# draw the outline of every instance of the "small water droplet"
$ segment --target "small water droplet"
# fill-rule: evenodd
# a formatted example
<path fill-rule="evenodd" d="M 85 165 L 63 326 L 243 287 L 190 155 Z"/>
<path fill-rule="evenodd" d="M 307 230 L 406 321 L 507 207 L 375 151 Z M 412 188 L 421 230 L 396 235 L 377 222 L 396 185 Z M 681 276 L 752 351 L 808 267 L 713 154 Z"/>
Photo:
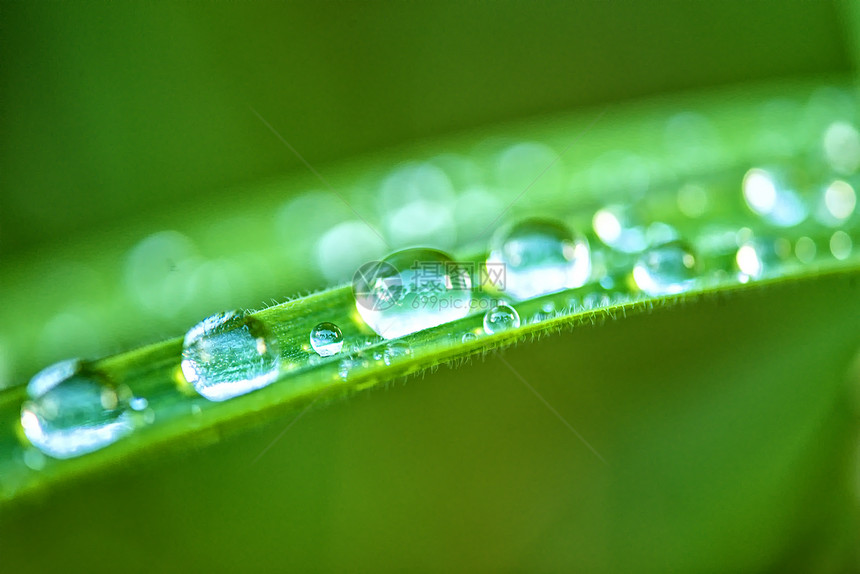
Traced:
<path fill-rule="evenodd" d="M 477 334 L 474 334 L 476 333 L 470 331 L 463 334 L 461 338 L 461 342 L 465 344 L 474 341 L 478 339 Z"/>
<path fill-rule="evenodd" d="M 82 361 L 75 359 L 59 363 L 42 371 L 33 377 L 26 389 L 30 398 L 21 408 L 21 422 L 25 435 L 31 443 L 43 453 L 54 458 L 63 459 L 74 457 L 98 450 L 113 443 L 131 432 L 133 427 L 129 412 L 129 394 L 124 387 L 117 388 L 109 384 L 103 375 L 89 371 Z"/>
<path fill-rule="evenodd" d="M 327 357 L 339 353 L 343 347 L 344 339 L 341 329 L 333 323 L 329 322 L 323 322 L 318 324 L 311 330 L 310 337 L 310 343 L 315 352 L 322 357 Z"/>
<path fill-rule="evenodd" d="M 681 241 L 673 241 L 649 249 L 640 256 L 633 269 L 633 278 L 640 290 L 652 296 L 657 296 L 681 293 L 691 288 L 697 276 L 696 269 L 696 260 L 691 248 Z"/>
<path fill-rule="evenodd" d="M 554 313 L 556 309 L 556 305 L 554 301 L 549 301 L 544 303 L 541 307 L 542 312 L 547 313 L 547 314 Z"/>
<path fill-rule="evenodd" d="M 200 395 L 211 401 L 223 401 L 264 387 L 278 378 L 280 361 L 278 343 L 264 323 L 252 316 L 239 311 L 231 311 L 211 316 L 190 329 L 184 338 L 181 366 L 184 376 Z"/>
<path fill-rule="evenodd" d="M 497 288 L 519 300 L 527 299 L 581 286 L 588 280 L 591 269 L 589 245 L 585 237 L 577 235 L 561 222 L 549 219 L 532 218 L 523 220 L 505 228 L 495 235 L 491 252 L 486 262 L 487 279 L 504 278 L 503 284 L 496 283 Z"/>
<path fill-rule="evenodd" d="M 412 351 L 411 347 L 406 343 L 402 341 L 393 341 L 385 347 L 383 354 L 383 360 L 386 365 L 390 365 L 400 359 L 411 355 Z"/>
<path fill-rule="evenodd" d="M 501 303 L 487 311 L 483 319 L 483 323 L 484 331 L 489 334 L 493 334 L 510 329 L 517 329 L 520 325 L 520 318 L 518 312 L 512 307 L 504 303 Z"/>
<path fill-rule="evenodd" d="M 393 339 L 462 318 L 469 314 L 472 298 L 471 279 L 467 266 L 454 261 L 449 255 L 437 250 L 418 248 L 396 252 L 382 260 L 363 265 L 354 275 L 353 286 L 357 310 L 363 319 L 377 334 L 385 339 Z"/>

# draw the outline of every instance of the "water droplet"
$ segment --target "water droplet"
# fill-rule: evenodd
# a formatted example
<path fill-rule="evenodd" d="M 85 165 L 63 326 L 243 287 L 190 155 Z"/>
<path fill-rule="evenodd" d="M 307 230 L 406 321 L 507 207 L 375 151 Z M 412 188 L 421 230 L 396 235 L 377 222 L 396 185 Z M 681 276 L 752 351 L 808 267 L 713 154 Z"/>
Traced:
<path fill-rule="evenodd" d="M 743 243 L 737 251 L 735 258 L 736 264 L 740 273 L 740 278 L 743 283 L 751 279 L 754 280 L 773 275 L 783 266 L 786 255 L 781 241 L 776 241 L 751 238 Z"/>
<path fill-rule="evenodd" d="M 845 232 L 840 230 L 835 232 L 830 239 L 830 250 L 834 257 L 839 260 L 845 260 L 850 256 L 853 246 L 851 237 Z"/>
<path fill-rule="evenodd" d="M 644 227 L 636 224 L 634 216 L 630 208 L 618 205 L 612 205 L 599 210 L 595 213 L 592 219 L 592 225 L 595 232 L 602 242 L 615 250 L 627 253 L 639 253 L 647 247 L 648 243 Z"/>
<path fill-rule="evenodd" d="M 549 301 L 544 303 L 541 307 L 541 308 L 544 313 L 550 314 L 555 312 L 556 308 L 556 304 L 552 301 Z"/>
<path fill-rule="evenodd" d="M 390 365 L 400 359 L 411 355 L 412 351 L 411 347 L 406 343 L 402 341 L 393 341 L 385 347 L 383 354 L 383 360 L 386 365 Z"/>
<path fill-rule="evenodd" d="M 456 262 L 448 255 L 440 251 L 430 249 L 416 248 L 397 252 L 380 261 L 370 262 L 358 269 L 353 280 L 353 290 L 356 301 L 356 309 L 365 322 L 380 336 L 386 339 L 393 339 L 459 319 L 468 315 L 472 301 L 471 278 L 466 265 Z"/>
<path fill-rule="evenodd" d="M 533 218 L 523 220 L 504 229 L 494 237 L 492 250 L 486 262 L 488 279 L 504 276 L 504 285 L 496 283 L 497 287 L 517 299 L 522 300 L 581 286 L 588 280 L 591 271 L 590 252 L 587 240 L 583 237 L 575 234 L 564 224 L 554 220 Z"/>
<path fill-rule="evenodd" d="M 520 318 L 518 312 L 512 307 L 504 303 L 501 303 L 487 311 L 483 319 L 483 323 L 484 331 L 489 334 L 493 334 L 510 329 L 517 329 L 520 325 Z"/>
<path fill-rule="evenodd" d="M 755 213 L 774 225 L 782 227 L 789 227 L 801 223 L 807 216 L 807 209 L 797 192 L 787 181 L 785 176 L 774 171 L 757 168 L 753 168 L 746 173 L 743 180 L 743 196 L 749 208 Z"/>
<path fill-rule="evenodd" d="M 633 270 L 633 278 L 639 288 L 648 295 L 655 296 L 675 294 L 683 292 L 691 288 L 697 276 L 696 269 L 696 259 L 691 249 L 684 243 L 680 241 L 673 241 L 649 249 L 638 258 Z"/>
<path fill-rule="evenodd" d="M 25 435 L 31 443 L 43 453 L 54 458 L 67 459 L 95 451 L 113 443 L 131 432 L 133 428 L 129 412 L 127 388 L 111 386 L 103 375 L 88 370 L 80 360 L 69 360 L 53 365 L 34 376 L 26 389 L 30 398 L 21 408 L 21 422 Z"/>
<path fill-rule="evenodd" d="M 264 323 L 254 317 L 239 311 L 231 311 L 214 315 L 204 320 L 189 330 L 184 339 L 181 366 L 184 376 L 200 395 L 212 401 L 223 401 L 266 386 L 278 378 L 280 359 L 277 341 Z"/>
<path fill-rule="evenodd" d="M 315 352 L 322 357 L 327 357 L 339 353 L 342 349 L 344 340 L 342 332 L 338 326 L 330 322 L 322 322 L 317 325 L 311 330 L 310 337 L 310 343 Z"/>
<path fill-rule="evenodd" d="M 477 335 L 473 332 L 467 332 L 462 335 L 461 340 L 462 343 L 468 343 L 477 340 Z"/>

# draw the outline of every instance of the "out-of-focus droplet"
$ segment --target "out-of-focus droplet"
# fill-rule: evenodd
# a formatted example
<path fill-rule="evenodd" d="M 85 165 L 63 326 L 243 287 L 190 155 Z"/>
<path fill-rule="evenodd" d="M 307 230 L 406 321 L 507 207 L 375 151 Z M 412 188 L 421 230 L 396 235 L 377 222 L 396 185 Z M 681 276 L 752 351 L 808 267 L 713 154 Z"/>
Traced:
<path fill-rule="evenodd" d="M 484 315 L 483 322 L 484 331 L 488 334 L 498 333 L 506 330 L 519 328 L 520 324 L 520 318 L 518 312 L 512 307 L 504 303 L 500 303 L 491 309 Z"/>
<path fill-rule="evenodd" d="M 314 351 L 321 357 L 327 357 L 339 353 L 343 347 L 344 341 L 343 335 L 341 329 L 333 323 L 329 322 L 323 322 L 318 324 L 311 330 L 310 337 L 310 343 Z"/>
<path fill-rule="evenodd" d="M 270 332 L 267 326 L 257 318 L 239 311 L 231 311 L 214 315 L 191 328 L 184 338 L 181 367 L 186 379 L 200 395 L 212 401 L 223 401 L 263 387 L 275 381 L 279 376 L 280 359 L 277 339 Z"/>
<path fill-rule="evenodd" d="M 592 221 L 593 229 L 602 242 L 614 249 L 626 253 L 637 253 L 643 251 L 648 245 L 645 228 L 634 217 L 630 208 L 618 205 L 613 205 L 598 210 L 594 215 Z"/>
<path fill-rule="evenodd" d="M 790 227 L 800 223 L 808 216 L 808 210 L 798 193 L 787 181 L 786 177 L 778 174 L 774 171 L 758 168 L 752 168 L 745 174 L 742 185 L 744 198 L 748 206 L 753 212 L 772 224 L 781 227 Z"/>
<path fill-rule="evenodd" d="M 826 187 L 823 193 L 821 204 L 818 215 L 819 220 L 828 225 L 837 226 L 842 224 L 854 214 L 857 202 L 857 198 L 855 190 L 851 184 L 841 180 L 836 180 Z"/>
<path fill-rule="evenodd" d="M 782 241 L 777 240 L 750 238 L 744 241 L 737 250 L 735 259 L 739 274 L 739 278 L 743 282 L 774 276 L 783 268 L 786 256 L 791 253 L 786 253 Z"/>
<path fill-rule="evenodd" d="M 830 124 L 825 131 L 822 144 L 826 161 L 838 173 L 845 175 L 853 174 L 860 166 L 860 134 L 856 128 L 848 122 L 837 121 Z"/>
<path fill-rule="evenodd" d="M 674 241 L 650 248 L 640 256 L 634 266 L 633 273 L 633 278 L 640 290 L 652 296 L 668 295 L 681 293 L 690 289 L 697 279 L 696 260 L 691 248 L 681 241 Z"/>
<path fill-rule="evenodd" d="M 845 260 L 850 256 L 853 248 L 851 237 L 845 231 L 840 230 L 833 233 L 829 243 L 831 253 L 837 260 Z"/>
<path fill-rule="evenodd" d="M 438 250 L 417 248 L 399 251 L 379 261 L 371 262 L 360 267 L 354 276 L 353 285 L 357 311 L 368 326 L 384 339 L 393 339 L 459 319 L 468 315 L 472 301 L 471 278 L 467 268 L 456 262 L 447 254 Z"/>
<path fill-rule="evenodd" d="M 795 248 L 795 254 L 799 261 L 806 264 L 810 263 L 815 259 L 816 249 L 815 243 L 810 237 L 803 236 L 796 241 Z"/>
<path fill-rule="evenodd" d="M 686 184 L 679 189 L 677 200 L 679 210 L 686 216 L 692 218 L 698 218 L 705 214 L 708 207 L 708 195 L 704 188 L 700 186 L 692 184 Z"/>
<path fill-rule="evenodd" d="M 359 220 L 351 220 L 337 224 L 322 235 L 316 246 L 317 263 L 319 270 L 325 278 L 333 283 L 348 281 L 356 268 L 364 262 L 378 258 L 385 252 L 386 246 L 385 242 L 374 228 L 370 227 L 367 222 Z"/>
<path fill-rule="evenodd" d="M 581 286 L 587 282 L 591 269 L 589 245 L 585 237 L 575 234 L 564 224 L 555 220 L 533 218 L 520 221 L 505 228 L 495 236 L 491 252 L 486 262 L 488 277 L 504 275 L 504 293 L 521 300 Z"/>
<path fill-rule="evenodd" d="M 130 433 L 133 429 L 128 402 L 130 394 L 125 388 L 112 386 L 100 373 L 90 372 L 80 360 L 69 360 L 54 365 L 40 372 L 31 379 L 27 389 L 30 398 L 21 408 L 21 425 L 28 440 L 43 453 L 53 458 L 64 459 L 75 457 L 104 448 Z"/>

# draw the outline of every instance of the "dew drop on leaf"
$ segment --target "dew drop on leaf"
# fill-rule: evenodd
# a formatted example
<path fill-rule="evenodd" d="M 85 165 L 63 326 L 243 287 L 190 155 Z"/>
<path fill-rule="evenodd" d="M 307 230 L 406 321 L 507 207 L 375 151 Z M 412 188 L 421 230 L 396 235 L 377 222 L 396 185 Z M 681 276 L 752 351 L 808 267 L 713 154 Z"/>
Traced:
<path fill-rule="evenodd" d="M 327 357 L 339 353 L 343 347 L 344 341 L 343 335 L 341 329 L 333 323 L 329 322 L 323 322 L 318 324 L 311 330 L 310 337 L 310 343 L 314 351 L 321 357 Z"/>
<path fill-rule="evenodd" d="M 201 396 L 212 401 L 223 401 L 266 386 L 278 378 L 280 361 L 277 340 L 262 321 L 239 311 L 231 311 L 210 316 L 189 330 L 184 339 L 181 366 L 185 378 Z"/>
<path fill-rule="evenodd" d="M 486 312 L 483 319 L 483 326 L 486 333 L 492 334 L 504 331 L 510 329 L 517 329 L 520 325 L 520 318 L 518 312 L 512 307 L 504 303 L 501 303 Z"/>
<path fill-rule="evenodd" d="M 67 459 L 95 451 L 113 443 L 131 432 L 133 427 L 129 412 L 129 393 L 123 388 L 115 388 L 97 373 L 86 372 L 84 365 L 80 360 L 75 359 L 58 363 L 45 369 L 33 377 L 26 389 L 30 398 L 21 408 L 21 424 L 25 435 L 32 445 L 48 456 L 60 459 Z"/>
<path fill-rule="evenodd" d="M 562 222 L 549 219 L 533 218 L 522 220 L 501 230 L 494 238 L 490 254 L 486 262 L 487 277 L 507 294 L 519 300 L 545 295 L 584 285 L 589 278 L 591 270 L 590 251 L 588 243 L 584 236 L 575 234 Z M 503 285 L 500 280 L 503 274 Z"/>
<path fill-rule="evenodd" d="M 667 243 L 650 248 L 640 255 L 633 268 L 633 278 L 638 288 L 650 296 L 658 296 L 676 294 L 689 290 L 697 279 L 696 260 L 691 248 L 681 241 L 672 241 Z"/>
<path fill-rule="evenodd" d="M 393 253 L 381 261 L 370 262 L 364 265 L 356 272 L 353 282 L 356 308 L 360 316 L 371 329 L 385 339 L 393 339 L 459 319 L 468 315 L 472 299 L 471 278 L 468 268 L 463 264 L 456 262 L 446 253 L 432 249 L 414 248 Z"/>

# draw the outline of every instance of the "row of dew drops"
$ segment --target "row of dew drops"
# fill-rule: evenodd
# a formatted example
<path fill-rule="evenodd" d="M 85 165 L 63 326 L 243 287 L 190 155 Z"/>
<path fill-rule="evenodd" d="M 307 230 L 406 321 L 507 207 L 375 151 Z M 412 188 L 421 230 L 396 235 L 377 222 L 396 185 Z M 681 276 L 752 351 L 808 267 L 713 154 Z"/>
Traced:
<path fill-rule="evenodd" d="M 599 209 L 591 217 L 592 234 L 580 233 L 561 221 L 545 218 L 526 218 L 503 227 L 494 234 L 485 262 L 469 269 L 442 251 L 424 248 L 404 249 L 362 268 L 353 284 L 356 310 L 362 321 L 387 343 L 373 358 L 391 365 L 413 354 L 406 336 L 482 312 L 482 326 L 455 336 L 459 345 L 520 326 L 522 320 L 514 304 L 589 286 L 596 288 L 581 299 L 574 290 L 564 310 L 554 315 L 554 302 L 547 302 L 534 320 L 644 297 L 673 295 L 720 284 L 746 282 L 775 277 L 817 260 L 817 253 L 829 252 L 836 261 L 850 258 L 858 226 L 857 195 L 852 181 L 860 166 L 860 136 L 852 125 L 842 124 L 843 140 L 855 143 L 852 154 L 840 147 L 835 154 L 842 164 L 831 162 L 832 176 L 812 194 L 803 195 L 780 169 L 757 167 L 746 171 L 741 186 L 743 201 L 765 232 L 760 236 L 747 227 L 703 232 L 692 247 L 670 224 L 637 219 L 634 207 L 613 204 Z M 32 469 L 44 467 L 44 455 L 61 460 L 96 451 L 155 421 L 148 399 L 137 396 L 86 361 L 75 359 L 58 363 L 34 375 L 27 388 L 29 398 L 21 408 L 21 429 L 32 448 L 25 449 L 24 462 Z M 260 389 L 282 378 L 284 362 L 278 340 L 265 322 L 246 312 L 232 311 L 210 316 L 186 332 L 180 369 L 186 381 L 206 400 L 223 401 Z M 362 359 L 344 351 L 345 338 L 339 325 L 322 321 L 307 333 L 310 365 L 341 355 L 340 376 L 345 379 Z M 689 210 L 702 201 L 693 191 L 685 201 Z M 794 244 L 782 232 L 797 229 Z M 801 226 L 811 218 L 815 225 Z"/>

